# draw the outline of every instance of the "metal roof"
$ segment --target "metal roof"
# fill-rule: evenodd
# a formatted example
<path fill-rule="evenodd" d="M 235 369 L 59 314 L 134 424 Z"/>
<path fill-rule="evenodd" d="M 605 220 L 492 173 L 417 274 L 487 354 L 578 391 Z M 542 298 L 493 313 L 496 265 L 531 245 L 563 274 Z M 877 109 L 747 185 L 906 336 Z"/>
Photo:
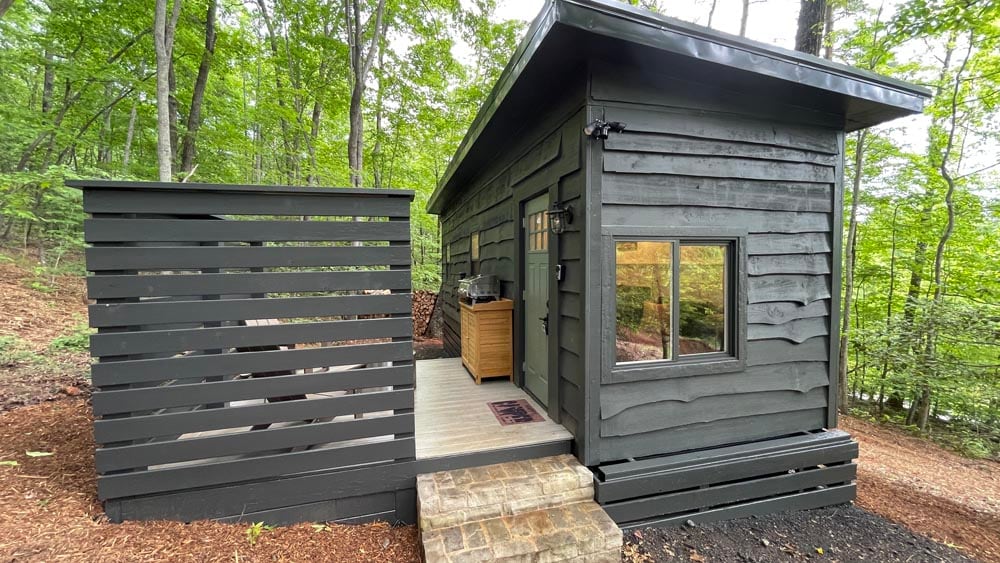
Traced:
<path fill-rule="evenodd" d="M 845 130 L 852 131 L 922 111 L 924 100 L 932 95 L 928 89 L 807 54 L 761 43 L 678 20 L 612 0 L 550 0 L 534 21 L 475 118 L 427 205 L 429 213 L 440 213 L 447 192 L 451 191 L 466 158 L 486 132 L 505 120 L 497 119 L 512 91 L 530 68 L 535 65 L 549 43 L 558 43 L 553 38 L 557 30 L 572 29 L 596 36 L 615 39 L 642 49 L 645 56 L 651 57 L 664 54 L 679 55 L 708 66 L 721 65 L 740 73 L 747 73 L 805 87 L 828 98 L 832 96 L 840 100 Z M 545 53 L 546 57 L 560 57 L 567 60 L 582 56 L 586 49 L 567 50 L 564 45 L 559 53 Z"/>

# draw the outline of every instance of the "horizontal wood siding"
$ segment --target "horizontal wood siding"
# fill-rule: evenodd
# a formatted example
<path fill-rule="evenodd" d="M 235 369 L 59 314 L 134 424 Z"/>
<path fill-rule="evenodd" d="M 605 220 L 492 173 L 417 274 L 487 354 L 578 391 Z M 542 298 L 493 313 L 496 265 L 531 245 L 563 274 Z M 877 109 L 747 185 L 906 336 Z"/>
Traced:
<path fill-rule="evenodd" d="M 520 254 L 519 206 L 523 199 L 547 191 L 582 214 L 583 202 L 581 197 L 585 179 L 581 168 L 583 84 L 577 89 L 568 84 L 545 117 L 529 125 L 520 137 L 498 147 L 493 165 L 484 170 L 445 204 L 441 213 L 442 259 L 441 307 L 443 311 L 445 351 L 452 356 L 460 355 L 460 317 L 458 307 L 457 284 L 462 275 L 493 274 L 500 278 L 502 296 L 514 300 L 515 372 L 520 373 L 520 296 L 514 294 L 519 286 L 517 258 Z M 558 303 L 549 303 L 556 343 L 557 369 L 549 376 L 558 390 L 558 407 L 549 410 L 577 437 L 582 435 L 578 426 L 583 419 L 582 336 L 582 262 L 584 255 L 583 220 L 576 220 L 560 237 L 550 237 L 550 244 L 557 244 L 556 254 L 564 269 L 566 281 L 557 285 L 554 279 L 549 282 Z M 473 262 L 470 245 L 472 233 L 479 233 L 479 261 Z"/>
<path fill-rule="evenodd" d="M 409 227 L 411 192 L 184 185 L 83 182 L 86 226 L 88 281 L 90 324 L 99 330 L 91 339 L 95 452 L 98 494 L 113 520 L 140 518 L 247 520 L 284 524 L 307 519 L 362 521 L 378 518 L 413 521 L 414 408 Z M 358 466 L 400 478 L 377 485 L 359 477 L 349 486 L 325 490 L 308 497 L 282 496 L 301 473 L 332 473 L 349 480 Z M 220 505 L 202 505 L 200 498 L 220 500 Z"/>
<path fill-rule="evenodd" d="M 707 111 L 692 112 L 690 96 L 667 92 L 657 98 L 652 89 L 636 85 L 635 91 L 608 83 L 609 75 L 596 72 L 593 96 L 604 100 L 606 120 L 627 122 L 627 130 L 604 141 L 601 216 L 604 227 L 633 226 L 696 228 L 744 229 L 747 233 L 747 303 L 747 366 L 743 371 L 604 384 L 600 393 L 600 433 L 602 462 L 762 439 L 825 427 L 829 380 L 830 301 L 833 293 L 832 233 L 838 143 L 835 129 L 768 121 L 746 115 L 735 116 Z M 634 95 L 657 107 L 639 105 Z M 625 84 L 637 79 L 626 72 Z"/>

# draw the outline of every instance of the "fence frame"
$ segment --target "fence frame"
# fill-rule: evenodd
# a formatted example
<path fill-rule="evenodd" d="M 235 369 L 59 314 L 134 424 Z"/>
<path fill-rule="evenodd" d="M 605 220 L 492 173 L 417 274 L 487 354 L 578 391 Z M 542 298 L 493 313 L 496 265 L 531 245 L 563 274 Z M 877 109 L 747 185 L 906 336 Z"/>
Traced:
<path fill-rule="evenodd" d="M 146 519 L 260 521 L 278 524 L 306 521 L 361 522 L 375 520 L 411 522 L 415 519 L 414 366 L 412 350 L 410 220 L 411 191 L 85 180 L 67 183 L 83 190 L 88 292 L 90 325 L 98 331 L 91 339 L 95 452 L 99 496 L 111 520 Z M 233 404 L 254 399 L 262 404 Z M 279 321 L 306 318 L 312 322 Z M 246 427 L 233 433 L 216 432 Z"/>

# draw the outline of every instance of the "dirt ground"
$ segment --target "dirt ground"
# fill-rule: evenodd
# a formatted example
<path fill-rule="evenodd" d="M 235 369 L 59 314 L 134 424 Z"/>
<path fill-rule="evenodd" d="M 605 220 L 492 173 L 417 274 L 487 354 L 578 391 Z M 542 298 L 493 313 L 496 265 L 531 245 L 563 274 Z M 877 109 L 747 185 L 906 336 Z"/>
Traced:
<path fill-rule="evenodd" d="M 867 561 L 878 563 L 901 562 L 917 563 L 971 561 L 953 548 L 932 541 L 856 506 L 839 506 L 815 510 L 761 516 L 688 527 L 638 530 L 627 533 L 623 553 L 625 561 L 637 563 L 659 561 L 730 562 L 749 562 L 800 561 L 812 559 L 844 562 Z"/>
<path fill-rule="evenodd" d="M 0 260 L 0 359 L 0 412 L 19 406 L 60 398 L 67 394 L 86 393 L 89 358 L 86 352 L 69 350 L 54 350 L 49 346 L 55 338 L 66 336 L 87 321 L 84 282 L 80 277 L 61 276 L 51 280 L 47 278 L 37 278 L 26 270 L 12 263 Z M 31 283 L 42 283 L 47 291 L 32 288 Z"/>
<path fill-rule="evenodd" d="M 956 546 L 964 552 L 983 561 L 1000 562 L 1000 462 L 964 458 L 927 441 L 896 430 L 845 416 L 840 424 L 861 443 L 858 485 L 858 505 L 938 541 Z"/>

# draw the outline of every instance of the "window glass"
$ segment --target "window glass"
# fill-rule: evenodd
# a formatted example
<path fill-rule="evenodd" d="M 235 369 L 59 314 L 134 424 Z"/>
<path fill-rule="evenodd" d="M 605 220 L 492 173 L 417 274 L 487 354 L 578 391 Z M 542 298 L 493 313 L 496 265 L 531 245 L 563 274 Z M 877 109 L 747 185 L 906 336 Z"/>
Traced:
<path fill-rule="evenodd" d="M 680 338 L 679 355 L 689 355 L 724 351 L 726 347 L 726 269 L 728 245 L 710 244 L 682 244 L 680 248 L 679 301 Z"/>
<path fill-rule="evenodd" d="M 671 331 L 672 267 L 673 243 L 669 241 L 617 241 L 615 249 L 616 255 L 616 362 L 621 363 L 670 359 L 672 346 Z"/>
<path fill-rule="evenodd" d="M 471 260 L 476 261 L 480 260 L 480 241 L 479 243 L 480 236 L 480 232 L 476 232 L 471 235 L 470 248 Z"/>
<path fill-rule="evenodd" d="M 543 251 L 548 249 L 548 219 L 544 212 L 539 212 L 528 215 L 528 251 Z"/>

